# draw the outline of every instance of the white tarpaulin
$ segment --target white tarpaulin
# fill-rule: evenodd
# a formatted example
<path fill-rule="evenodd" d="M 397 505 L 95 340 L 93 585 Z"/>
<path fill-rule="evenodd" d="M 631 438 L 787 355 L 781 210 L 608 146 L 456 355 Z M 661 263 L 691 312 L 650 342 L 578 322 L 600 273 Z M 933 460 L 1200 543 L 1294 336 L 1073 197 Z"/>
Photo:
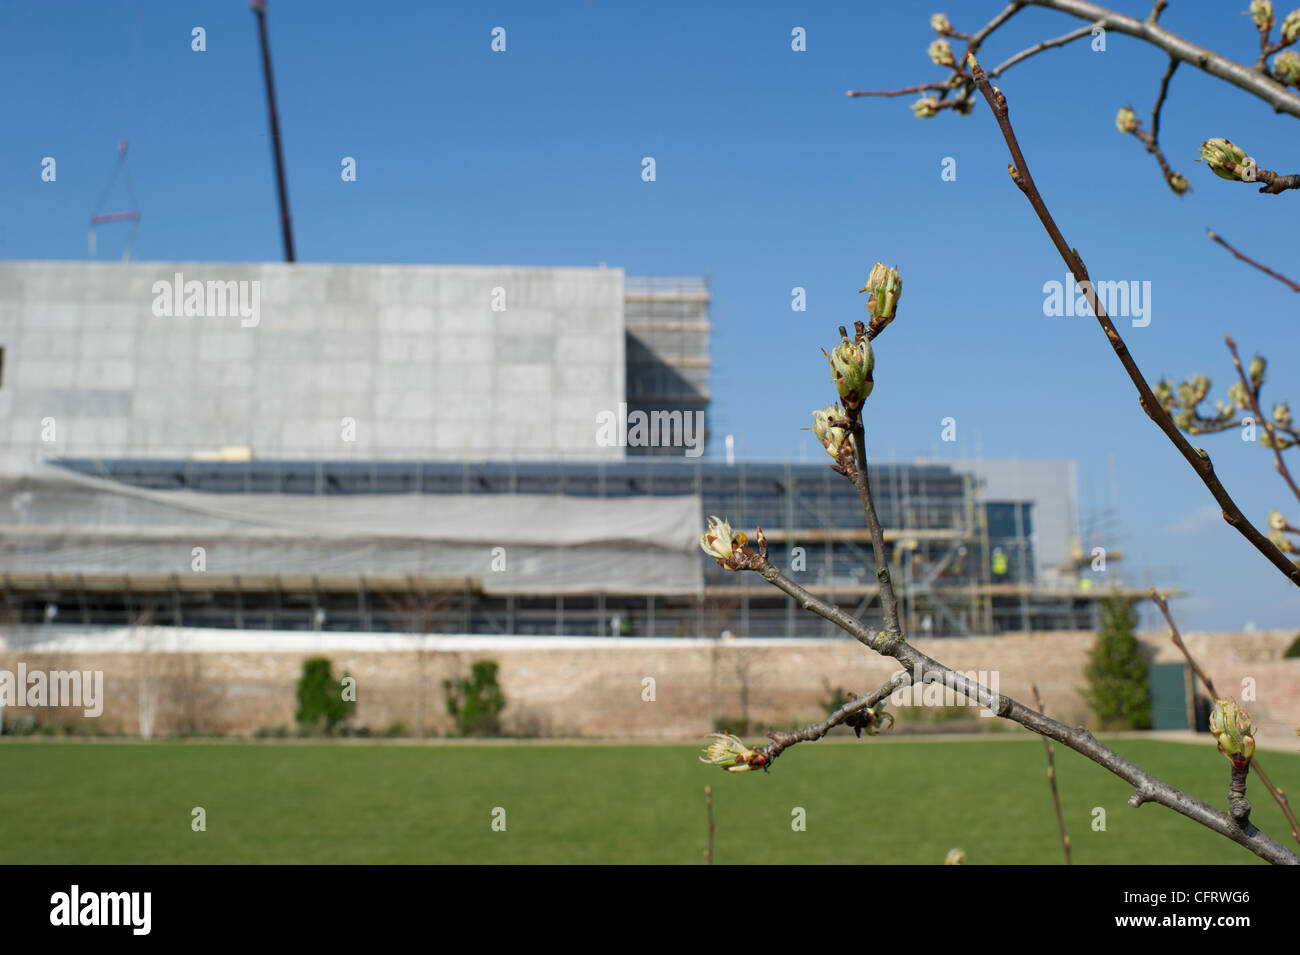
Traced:
<path fill-rule="evenodd" d="M 0 573 L 74 573 L 87 575 L 230 574 L 246 575 L 476 578 L 486 593 L 583 593 L 693 595 L 702 592 L 702 557 L 697 544 L 703 521 L 699 496 L 586 497 L 516 494 L 247 494 L 149 490 L 86 476 L 45 464 L 0 476 Z M 194 571 L 194 547 L 203 547 L 204 571 Z"/>

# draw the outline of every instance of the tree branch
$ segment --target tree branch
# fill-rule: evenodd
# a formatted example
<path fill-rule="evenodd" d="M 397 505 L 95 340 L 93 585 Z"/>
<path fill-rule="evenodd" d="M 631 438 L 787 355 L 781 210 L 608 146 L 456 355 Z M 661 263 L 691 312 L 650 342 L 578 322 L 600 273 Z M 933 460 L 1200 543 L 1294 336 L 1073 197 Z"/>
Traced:
<path fill-rule="evenodd" d="M 1275 111 L 1300 117 L 1300 97 L 1267 74 L 1203 48 L 1160 27 L 1157 21 L 1162 4 L 1158 4 L 1146 21 L 1135 19 L 1083 0 L 1023 0 L 1028 5 L 1044 7 L 1101 25 L 1105 29 L 1129 35 L 1162 49 L 1173 59 L 1184 62 L 1250 93 L 1272 106 Z"/>
<path fill-rule="evenodd" d="M 1048 767 L 1048 775 L 1060 836 L 1067 866 L 1072 864 L 1070 839 L 1066 831 L 1058 790 L 1054 762 L 1054 748 L 1046 736 L 1042 740 L 1045 748 Z M 1039 711 L 1046 713 L 1036 682 L 1032 687 L 1036 705 Z"/>
<path fill-rule="evenodd" d="M 1076 39 L 1090 35 L 1096 25 L 1088 25 L 1076 29 L 1061 36 L 1041 42 L 1018 53 L 1003 62 L 988 73 L 992 77 L 996 77 L 1006 70 L 1018 63 L 1043 51 L 1065 45 Z"/>
<path fill-rule="evenodd" d="M 936 661 L 898 637 L 873 633 L 868 627 L 838 607 L 827 604 L 782 574 L 779 568 L 748 547 L 738 548 L 727 565 L 730 569 L 754 571 L 793 599 L 797 605 L 834 623 L 870 649 L 900 662 L 910 673 L 914 683 L 941 683 L 999 715 L 1075 750 L 1131 784 L 1136 789 L 1129 803 L 1137 807 L 1144 802 L 1157 802 L 1226 837 L 1272 863 L 1300 865 L 1300 857 L 1248 822 L 1240 826 L 1228 815 L 1176 789 L 1097 741 L 1084 727 L 1070 728 L 1004 695 L 996 694 L 979 682 Z"/>
<path fill-rule="evenodd" d="M 1143 137 L 1148 151 L 1155 156 L 1166 182 L 1176 194 L 1182 195 L 1188 188 L 1187 180 L 1171 168 L 1158 142 L 1159 128 L 1162 108 L 1166 98 L 1172 77 L 1177 68 L 1179 61 L 1172 57 L 1162 79 L 1152 114 L 1152 122 L 1149 136 Z"/>
<path fill-rule="evenodd" d="M 874 706 L 899 688 L 911 682 L 911 676 L 905 672 L 897 675 L 871 693 L 846 703 L 825 720 L 810 724 L 794 732 L 775 731 L 768 734 L 774 742 L 757 751 L 766 756 L 768 766 L 787 748 L 799 742 L 820 740 L 834 727 L 844 723 L 863 710 Z"/>
<path fill-rule="evenodd" d="M 1192 656 L 1187 648 L 1175 623 L 1165 597 L 1152 587 L 1150 593 L 1151 598 L 1161 611 L 1169 628 L 1171 640 L 1180 651 L 1213 700 L 1221 699 L 1211 679 Z M 1261 782 L 1270 792 L 1286 817 L 1291 827 L 1293 837 L 1300 841 L 1300 823 L 1292 811 L 1284 791 L 1274 785 L 1264 771 L 1256 758 L 1252 757 L 1251 765 L 1259 777 Z"/>
<path fill-rule="evenodd" d="M 1271 419 L 1263 415 L 1258 402 L 1258 397 L 1262 382 L 1258 388 L 1251 381 L 1244 370 L 1238 355 L 1235 341 L 1229 336 L 1225 336 L 1225 341 L 1232 357 L 1234 365 L 1250 403 L 1250 408 L 1256 419 L 1265 430 L 1269 438 L 1269 444 L 1275 455 L 1275 467 L 1296 498 L 1300 501 L 1300 490 L 1290 473 L 1284 457 Z"/>
<path fill-rule="evenodd" d="M 1207 229 L 1207 233 L 1211 239 L 1226 249 L 1237 259 L 1246 263 L 1289 286 L 1292 291 L 1300 292 L 1300 285 L 1286 277 L 1276 272 L 1256 261 L 1242 254 L 1213 231 Z"/>
<path fill-rule="evenodd" d="M 1203 450 L 1192 447 L 1157 400 L 1096 294 L 1085 265 L 1076 252 L 1069 247 L 1046 206 L 1035 184 L 1008 118 L 1007 100 L 1001 92 L 994 89 L 978 63 L 972 59 L 970 65 L 975 82 L 992 109 L 1014 161 L 1009 167 L 1013 180 L 1031 204 L 1058 252 L 1078 283 L 1120 362 L 1138 391 L 1142 408 L 1176 447 L 1221 506 L 1225 521 L 1237 530 L 1293 583 L 1300 584 L 1300 570 L 1273 543 L 1248 521 L 1216 476 L 1211 460 Z M 1052 0 L 1072 4 L 1077 0 Z"/>

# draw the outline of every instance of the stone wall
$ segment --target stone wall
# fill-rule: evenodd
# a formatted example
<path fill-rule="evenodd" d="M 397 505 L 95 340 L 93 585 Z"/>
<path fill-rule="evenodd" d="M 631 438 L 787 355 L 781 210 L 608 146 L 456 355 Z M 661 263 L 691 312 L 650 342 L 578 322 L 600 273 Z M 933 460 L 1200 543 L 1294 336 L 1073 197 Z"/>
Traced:
<path fill-rule="evenodd" d="M 705 640 L 565 638 L 430 637 L 422 653 L 414 649 L 416 637 L 243 632 L 238 638 L 217 631 L 171 631 L 173 639 L 153 642 L 173 652 L 141 654 L 122 646 L 100 651 L 87 644 L 0 646 L 0 668 L 103 670 L 106 702 L 92 732 L 139 732 L 141 687 L 157 702 L 157 732 L 162 736 L 183 729 L 249 736 L 259 729 L 293 725 L 296 681 L 304 658 L 322 653 L 333 661 L 336 676 L 346 672 L 357 679 L 356 722 L 378 733 L 398 719 L 413 731 L 417 725 L 422 682 L 426 733 L 436 736 L 452 728 L 444 707 L 443 678 L 466 673 L 474 659 L 496 659 L 508 705 L 502 716 L 506 732 L 519 735 L 697 738 L 712 729 L 716 718 L 738 719 L 746 709 L 751 722 L 790 727 L 823 716 L 827 685 L 862 692 L 887 680 L 897 667 L 848 640 L 738 640 L 717 644 Z M 1091 633 L 1055 633 L 916 641 L 918 648 L 957 669 L 986 671 L 1001 693 L 1032 702 L 1031 681 L 1037 682 L 1050 715 L 1072 724 L 1090 719 L 1081 695 L 1082 673 L 1093 638 Z M 1186 642 L 1223 692 L 1244 698 L 1243 680 L 1255 680 L 1255 700 L 1246 704 L 1261 726 L 1261 743 L 1281 748 L 1300 748 L 1300 659 L 1281 660 L 1292 633 L 1188 634 Z M 1163 633 L 1143 636 L 1161 662 L 1180 658 Z M 933 724 L 934 707 L 896 710 L 904 724 Z M 973 707 L 964 712 L 947 711 L 946 729 L 980 724 Z M 82 719 L 79 710 L 60 710 L 51 715 L 74 724 Z M 8 720 L 23 713 L 11 707 Z"/>

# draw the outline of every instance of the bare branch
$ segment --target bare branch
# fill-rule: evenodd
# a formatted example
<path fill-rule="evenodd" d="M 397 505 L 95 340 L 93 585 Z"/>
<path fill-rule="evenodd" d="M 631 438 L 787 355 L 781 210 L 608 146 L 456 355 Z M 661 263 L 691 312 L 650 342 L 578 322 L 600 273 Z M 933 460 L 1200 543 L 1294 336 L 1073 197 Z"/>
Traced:
<path fill-rule="evenodd" d="M 1267 74 L 1201 47 L 1160 27 L 1156 21 L 1159 12 L 1153 10 L 1152 16 L 1145 20 L 1136 19 L 1083 0 L 1023 0 L 1026 4 L 1048 8 L 1094 23 L 1100 23 L 1104 29 L 1129 35 L 1162 49 L 1172 58 L 1186 63 L 1242 89 L 1269 104 L 1275 111 L 1300 117 L 1300 97 Z"/>
<path fill-rule="evenodd" d="M 1008 118 L 1007 102 L 1003 94 L 993 88 L 983 70 L 972 60 L 970 65 L 976 84 L 992 109 L 1014 161 L 1009 167 L 1013 180 L 1031 204 L 1061 257 L 1086 295 L 1087 300 L 1113 349 L 1139 394 L 1142 408 L 1177 448 L 1220 505 L 1225 521 L 1237 530 L 1293 583 L 1300 584 L 1300 568 L 1293 563 L 1265 536 L 1249 522 L 1218 479 L 1209 456 L 1203 450 L 1192 447 L 1155 397 L 1099 299 L 1082 259 L 1068 245 L 1046 206 L 1035 184 Z M 1076 0 L 1052 0 L 1071 3 Z"/>
<path fill-rule="evenodd" d="M 1234 365 L 1250 403 L 1250 408 L 1256 419 L 1264 428 L 1275 456 L 1275 468 L 1298 500 L 1300 500 L 1300 489 L 1290 474 L 1271 419 L 1263 415 L 1258 402 L 1258 398 L 1262 383 L 1258 387 L 1251 381 L 1244 370 L 1238 355 L 1235 341 L 1229 336 L 1225 336 L 1225 341 L 1232 357 Z"/>
<path fill-rule="evenodd" d="M 1244 262 L 1254 267 L 1289 286 L 1292 291 L 1300 292 L 1300 284 L 1276 272 L 1256 261 L 1242 254 L 1213 231 L 1207 229 L 1207 233 L 1211 239 L 1226 249 L 1239 260 Z"/>
<path fill-rule="evenodd" d="M 705 786 L 705 795 L 708 832 L 706 854 L 706 865 L 713 865 L 714 832 L 715 830 L 714 822 L 712 800 L 712 792 L 711 787 Z"/>
<path fill-rule="evenodd" d="M 1074 40 L 1091 34 L 1096 25 L 1087 25 L 1055 38 L 1047 40 L 1021 51 L 997 66 L 988 73 L 992 77 L 996 77 L 1009 68 L 1026 59 L 1046 50 L 1066 45 Z"/>
<path fill-rule="evenodd" d="M 731 569 L 754 571 L 793 599 L 797 605 L 834 623 L 870 649 L 899 661 L 911 673 L 913 682 L 943 684 L 1006 719 L 1011 720 L 1040 735 L 1047 736 L 1085 756 L 1136 787 L 1131 803 L 1157 802 L 1242 845 L 1260 857 L 1276 864 L 1300 864 L 1300 857 L 1248 822 L 1240 826 L 1232 817 L 1176 789 L 1097 741 L 1084 727 L 1070 728 L 1004 695 L 996 694 L 979 682 L 930 658 L 902 639 L 874 633 L 860 621 L 838 607 L 827 604 L 782 574 L 781 570 L 747 546 L 739 548 L 728 565 Z"/>
<path fill-rule="evenodd" d="M 1172 169 L 1159 145 L 1158 140 L 1161 112 L 1168 93 L 1170 83 L 1179 61 L 1172 58 L 1163 76 L 1152 113 L 1151 129 L 1144 132 L 1135 126 L 1128 131 L 1144 144 L 1147 151 L 1155 157 L 1166 182 L 1176 194 L 1181 195 L 1187 191 L 1189 185 L 1187 179 Z"/>
<path fill-rule="evenodd" d="M 1067 866 L 1072 864 L 1070 839 L 1066 831 L 1058 790 L 1054 762 L 1054 748 L 1048 737 L 1042 737 L 1048 765 L 1048 775 L 1061 841 Z M 1046 713 L 1036 682 L 1032 687 L 1036 705 L 1039 711 Z"/>
<path fill-rule="evenodd" d="M 799 742 L 818 740 L 825 736 L 831 729 L 848 721 L 856 714 L 875 705 L 899 688 L 911 682 L 911 676 L 904 671 L 869 694 L 847 702 L 825 720 L 808 725 L 794 732 L 775 731 L 768 734 L 774 742 L 758 751 L 767 757 L 768 766 L 786 749 Z"/>
<path fill-rule="evenodd" d="M 1211 679 L 1190 653 L 1184 642 L 1171 614 L 1165 597 L 1152 586 L 1150 594 L 1151 598 L 1161 611 L 1169 628 L 1171 640 L 1180 651 L 1213 700 L 1221 699 Z M 1300 823 L 1291 809 L 1284 791 L 1274 785 L 1264 771 L 1256 758 L 1252 758 L 1251 765 L 1259 777 L 1261 782 L 1268 789 L 1286 817 L 1291 827 L 1293 837 L 1300 841 Z"/>
<path fill-rule="evenodd" d="M 891 97 L 919 92 L 936 91 L 950 89 L 951 81 L 925 83 L 893 90 L 852 90 L 846 91 L 845 95 L 849 97 Z"/>

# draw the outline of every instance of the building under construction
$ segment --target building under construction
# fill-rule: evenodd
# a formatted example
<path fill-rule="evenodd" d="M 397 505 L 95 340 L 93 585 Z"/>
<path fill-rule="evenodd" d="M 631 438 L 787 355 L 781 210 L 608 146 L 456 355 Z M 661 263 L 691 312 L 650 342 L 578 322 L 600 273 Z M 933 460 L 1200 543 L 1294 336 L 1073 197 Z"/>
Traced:
<path fill-rule="evenodd" d="M 707 515 L 716 513 L 742 528 L 764 527 L 776 564 L 814 593 L 868 620 L 879 597 L 871 550 L 854 488 L 824 463 L 730 463 L 701 455 L 708 424 L 709 293 L 702 279 L 629 279 L 618 269 L 286 265 L 282 264 L 20 262 L 0 264 L 0 414 L 10 441 L 0 480 L 0 579 L 9 620 L 53 626 L 135 623 L 217 628 L 639 636 L 807 636 L 839 634 L 754 575 L 727 573 L 705 557 L 697 543 Z M 1092 628 L 1097 598 L 1122 590 L 1112 547 L 1099 565 L 1091 539 L 1081 544 L 1073 465 L 1060 461 L 877 463 L 872 480 L 908 632 L 951 635 Z"/>

